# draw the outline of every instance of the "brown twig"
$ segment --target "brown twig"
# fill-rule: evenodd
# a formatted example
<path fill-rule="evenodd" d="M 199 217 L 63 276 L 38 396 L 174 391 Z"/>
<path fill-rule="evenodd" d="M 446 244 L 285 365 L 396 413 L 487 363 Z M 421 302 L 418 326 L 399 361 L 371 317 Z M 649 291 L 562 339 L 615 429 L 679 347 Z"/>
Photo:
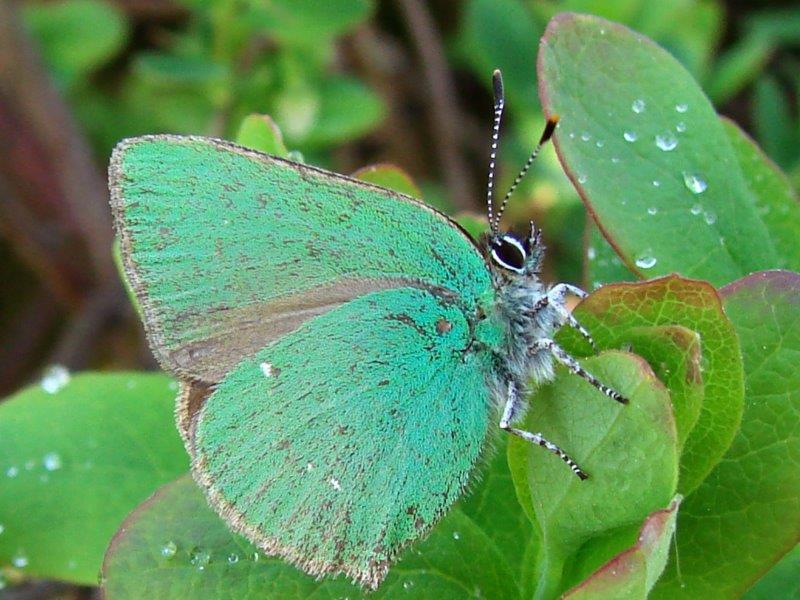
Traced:
<path fill-rule="evenodd" d="M 425 4 L 419 0 L 396 0 L 407 22 L 410 35 L 420 59 L 429 94 L 429 116 L 434 133 L 433 140 L 437 147 L 443 173 L 452 203 L 457 210 L 475 210 L 477 203 L 467 166 L 460 149 L 459 122 L 459 109 L 456 100 L 455 86 L 445 58 L 443 46 L 434 22 Z"/>

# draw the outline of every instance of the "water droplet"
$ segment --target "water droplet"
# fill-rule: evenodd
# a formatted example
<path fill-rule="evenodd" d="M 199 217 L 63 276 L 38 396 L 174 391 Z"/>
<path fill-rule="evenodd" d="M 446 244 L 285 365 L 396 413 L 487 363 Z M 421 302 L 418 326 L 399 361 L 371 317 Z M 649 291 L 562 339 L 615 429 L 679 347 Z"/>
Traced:
<path fill-rule="evenodd" d="M 710 225 L 714 224 L 716 222 L 717 218 L 716 214 L 712 211 L 706 211 L 704 214 L 704 219 L 707 224 Z"/>
<path fill-rule="evenodd" d="M 683 103 L 679 103 L 675 105 L 675 110 L 680 113 L 686 113 L 688 109 L 688 104 Z"/>
<path fill-rule="evenodd" d="M 70 373 L 64 366 L 58 365 L 53 365 L 46 370 L 40 382 L 44 391 L 50 394 L 55 394 L 68 384 L 70 380 Z"/>
<path fill-rule="evenodd" d="M 194 566 L 199 570 L 204 570 L 210 561 L 210 554 L 208 551 L 198 548 L 194 548 L 190 554 L 190 563 Z"/>
<path fill-rule="evenodd" d="M 234 553 L 232 553 L 228 555 L 227 560 L 229 564 L 234 564 L 238 563 L 239 559 L 239 558 L 238 554 Z"/>
<path fill-rule="evenodd" d="M 637 257 L 635 261 L 636 266 L 643 269 L 649 269 L 655 266 L 657 262 L 657 260 L 648 250 Z"/>
<path fill-rule="evenodd" d="M 575 133 L 570 131 L 569 136 L 570 139 L 574 139 L 575 137 Z"/>
<path fill-rule="evenodd" d="M 659 180 L 653 180 L 652 183 L 653 186 L 656 187 L 660 187 L 661 184 Z"/>
<path fill-rule="evenodd" d="M 10 478 L 12 478 L 16 477 L 19 473 L 19 468 L 15 466 L 10 466 L 6 471 L 6 476 Z"/>
<path fill-rule="evenodd" d="M 160 551 L 161 556 L 167 559 L 171 559 L 176 555 L 177 551 L 177 547 L 176 543 L 172 541 L 169 541 L 161 546 Z"/>
<path fill-rule="evenodd" d="M 681 121 L 677 123 L 675 128 L 677 132 L 681 133 L 686 132 L 687 128 L 685 122 Z"/>
<path fill-rule="evenodd" d="M 582 184 L 586 182 L 588 178 L 587 177 L 585 174 L 580 174 L 578 177 L 578 182 Z"/>
<path fill-rule="evenodd" d="M 623 134 L 623 138 L 628 142 L 634 142 L 638 139 L 638 135 L 633 131 L 625 131 Z"/>
<path fill-rule="evenodd" d="M 685 185 L 692 193 L 699 194 L 703 192 L 707 189 L 707 183 L 703 175 L 699 173 L 687 172 L 682 173 Z"/>
<path fill-rule="evenodd" d="M 596 256 L 596 250 L 594 247 L 590 246 L 587 249 L 587 257 L 589 261 L 595 260 Z"/>
<path fill-rule="evenodd" d="M 646 105 L 645 101 L 641 99 L 635 99 L 631 106 L 631 110 L 635 113 L 639 114 L 645 111 Z"/>
<path fill-rule="evenodd" d="M 676 137 L 670 132 L 666 132 L 655 136 L 655 142 L 658 148 L 664 151 L 671 151 L 675 149 L 678 145 L 678 141 Z"/>
<path fill-rule="evenodd" d="M 658 208 L 656 207 L 649 207 L 647 210 L 648 214 L 650 215 L 654 215 L 658 213 Z"/>
<path fill-rule="evenodd" d="M 703 210 L 703 208 L 701 204 L 694 204 L 690 209 L 691 214 L 696 216 L 701 214 Z"/>
<path fill-rule="evenodd" d="M 254 551 L 256 552 L 253 552 L 252 559 L 254 562 L 258 562 L 260 559 L 260 555 L 258 551 Z"/>
<path fill-rule="evenodd" d="M 59 454 L 55 452 L 51 452 L 46 454 L 43 458 L 43 465 L 46 470 L 51 471 L 59 470 L 62 466 L 62 460 Z"/>
<path fill-rule="evenodd" d="M 595 143 L 596 147 L 601 148 L 604 146 L 604 141 L 602 140 L 597 140 Z"/>
<path fill-rule="evenodd" d="M 1 536 L 3 532 L 4 534 L 5 528 L 5 526 L 1 524 L 0 525 L 0 534 Z"/>
<path fill-rule="evenodd" d="M 13 566 L 17 568 L 25 568 L 29 563 L 29 559 L 24 553 L 20 551 L 12 557 L 11 561 Z"/>
<path fill-rule="evenodd" d="M 452 536 L 454 540 L 459 540 L 460 538 L 460 533 L 456 531 L 457 532 L 453 532 Z"/>
<path fill-rule="evenodd" d="M 408 580 L 403 583 L 403 588 L 407 590 L 413 587 L 414 585 L 413 581 Z"/>
<path fill-rule="evenodd" d="M 620 159 L 617 157 L 612 157 L 611 160 L 612 163 L 616 164 L 620 162 Z"/>
<path fill-rule="evenodd" d="M 584 141 L 588 141 L 591 139 L 591 135 L 587 132 L 583 132 L 581 135 L 581 140 Z"/>

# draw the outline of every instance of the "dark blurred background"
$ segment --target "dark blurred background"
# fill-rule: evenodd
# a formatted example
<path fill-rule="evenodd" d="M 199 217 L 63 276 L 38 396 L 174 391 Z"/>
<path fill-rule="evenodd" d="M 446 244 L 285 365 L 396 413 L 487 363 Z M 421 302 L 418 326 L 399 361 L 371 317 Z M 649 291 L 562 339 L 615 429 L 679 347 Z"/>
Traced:
<path fill-rule="evenodd" d="M 156 368 L 119 279 L 112 252 L 113 238 L 105 178 L 106 161 L 115 143 L 123 137 L 156 132 L 190 133 L 232 138 L 247 113 L 269 113 L 282 129 L 288 148 L 300 151 L 307 162 L 345 173 L 375 162 L 391 162 L 405 169 L 421 185 L 426 201 L 450 213 L 482 212 L 491 114 L 491 69 L 503 68 L 509 104 L 501 155 L 502 180 L 509 181 L 527 156 L 543 125 L 536 89 L 535 60 L 538 40 L 549 17 L 563 10 L 594 13 L 626 24 L 664 45 L 694 74 L 719 110 L 742 124 L 795 182 L 800 184 L 800 6 L 795 2 L 747 2 L 740 0 L 597 0 L 547 1 L 531 0 L 395 1 L 345 0 L 98 0 L 0 1 L 0 393 L 7 394 L 38 377 L 46 365 L 61 364 L 72 370 Z M 584 221 L 583 207 L 548 150 L 508 210 L 511 220 L 536 219 L 544 228 L 550 248 L 547 276 L 581 283 Z"/>

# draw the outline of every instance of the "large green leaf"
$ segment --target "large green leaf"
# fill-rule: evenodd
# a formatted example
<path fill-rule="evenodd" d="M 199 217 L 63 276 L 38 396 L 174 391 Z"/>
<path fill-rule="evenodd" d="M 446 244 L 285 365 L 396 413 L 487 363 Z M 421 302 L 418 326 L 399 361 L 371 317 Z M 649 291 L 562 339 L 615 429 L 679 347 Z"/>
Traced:
<path fill-rule="evenodd" d="M 562 124 L 554 139 L 562 163 L 605 234 L 632 270 L 649 276 L 676 272 L 710 281 L 716 285 L 725 284 L 745 274 L 780 264 L 780 251 L 770 224 L 759 212 L 754 193 L 748 185 L 730 141 L 711 104 L 689 74 L 673 57 L 646 38 L 618 25 L 587 15 L 563 14 L 551 20 L 541 45 L 538 65 L 541 97 L 547 113 L 560 113 Z"/>
<path fill-rule="evenodd" d="M 576 308 L 575 316 L 591 332 L 600 348 L 632 347 L 647 358 L 665 381 L 676 385 L 685 377 L 683 391 L 673 387 L 676 415 L 682 429 L 680 438 L 686 438 L 681 459 L 680 491 L 687 495 L 698 486 L 729 447 L 739 426 L 743 409 L 744 385 L 739 346 L 734 328 L 724 313 L 717 292 L 708 283 L 671 276 L 651 281 L 633 284 L 613 284 L 599 289 Z M 675 340 L 686 339 L 685 330 L 696 332 L 702 353 L 701 372 L 697 373 L 690 362 L 679 370 L 677 365 L 661 367 L 666 347 L 662 344 L 646 343 L 646 338 L 657 332 L 651 328 L 670 328 L 660 331 L 659 336 L 679 335 Z M 587 354 L 590 349 L 576 333 L 564 328 L 558 338 L 577 354 Z M 692 380 L 701 375 L 704 388 L 702 409 L 692 428 L 696 400 L 692 400 Z M 675 327 L 680 326 L 685 331 L 679 334 Z"/>
<path fill-rule="evenodd" d="M 173 423 L 174 383 L 164 375 L 131 373 L 85 374 L 72 378 L 62 368 L 52 368 L 39 385 L 30 387 L 0 404 L 0 525 L 0 565 L 11 565 L 32 576 L 60 579 L 85 584 L 95 584 L 106 546 L 124 517 L 159 486 L 187 471 L 188 461 Z"/>
<path fill-rule="evenodd" d="M 542 541 L 537 559 L 537 598 L 551 598 L 564 589 L 563 567 L 585 542 L 594 537 L 625 526 L 638 527 L 649 513 L 667 505 L 675 492 L 678 456 L 675 426 L 668 393 L 645 362 L 636 356 L 619 352 L 609 352 L 583 361 L 585 367 L 600 379 L 630 398 L 630 404 L 624 407 L 595 390 L 583 380 L 562 370 L 554 382 L 541 388 L 532 398 L 532 405 L 521 428 L 540 433 L 566 450 L 589 474 L 589 480 L 581 481 L 555 456 L 539 447 L 517 438 L 510 440 L 509 461 L 519 499 L 538 527 Z"/>
<path fill-rule="evenodd" d="M 611 600 L 619 598 L 634 599 L 645 599 L 661 574 L 667 562 L 669 548 L 675 528 L 681 497 L 676 497 L 666 509 L 657 511 L 648 516 L 640 530 L 635 544 L 617 555 L 588 577 L 579 585 L 567 592 L 562 598 L 572 600 Z"/>
<path fill-rule="evenodd" d="M 506 534 L 493 538 L 497 531 L 510 532 L 514 523 L 525 524 L 515 517 L 521 510 L 513 500 L 513 491 L 501 471 L 507 469 L 501 457 L 492 465 L 484 483 L 464 508 L 455 507 L 424 541 L 410 548 L 377 591 L 368 595 L 341 578 L 316 580 L 282 561 L 259 554 L 254 546 L 229 531 L 220 518 L 208 507 L 202 494 L 191 479 L 186 477 L 164 487 L 133 513 L 123 525 L 109 548 L 103 568 L 103 581 L 106 597 L 110 600 L 149 598 L 180 599 L 193 597 L 250 599 L 333 598 L 429 598 L 458 599 L 466 597 L 517 598 L 521 595 L 505 559 L 514 550 L 497 547 Z M 498 530 L 493 531 L 495 524 L 489 517 L 493 507 L 500 513 Z M 527 533 L 523 527 L 517 542 L 524 546 Z M 505 493 L 504 498 L 497 498 L 497 492 Z M 501 468 L 496 478 L 494 466 Z"/>
<path fill-rule="evenodd" d="M 800 540 L 800 369 L 800 274 L 774 271 L 754 274 L 722 289 L 724 308 L 735 327 L 741 343 L 745 372 L 746 405 L 740 430 L 727 453 L 698 489 L 683 503 L 677 538 L 677 551 L 663 578 L 654 589 L 654 598 L 737 598 Z"/>
<path fill-rule="evenodd" d="M 800 544 L 791 551 L 765 575 L 743 596 L 744 600 L 772 600 L 776 598 L 781 598 L 787 600 L 800 600 L 800 594 L 800 554 Z"/>

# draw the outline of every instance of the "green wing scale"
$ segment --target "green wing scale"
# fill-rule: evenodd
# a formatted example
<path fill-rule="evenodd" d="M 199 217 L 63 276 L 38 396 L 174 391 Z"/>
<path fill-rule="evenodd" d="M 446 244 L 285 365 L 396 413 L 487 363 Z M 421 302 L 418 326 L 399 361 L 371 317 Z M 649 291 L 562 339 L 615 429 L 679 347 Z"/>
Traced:
<path fill-rule="evenodd" d="M 461 309 L 441 297 L 421 289 L 401 288 L 368 294 L 316 318 L 242 362 L 219 385 L 200 412 L 195 439 L 194 474 L 217 509 L 233 527 L 271 553 L 282 555 L 314 575 L 343 571 L 363 585 L 376 587 L 399 550 L 425 533 L 461 494 L 487 435 L 489 411 L 483 355 L 466 351 L 471 335 Z"/>
<path fill-rule="evenodd" d="M 115 150 L 110 169 L 112 204 L 126 272 L 142 306 L 148 339 L 160 364 L 182 381 L 176 418 L 193 462 L 193 473 L 221 517 L 269 553 L 284 556 L 311 574 L 344 572 L 364 585 L 376 587 L 403 546 L 425 534 L 462 492 L 483 445 L 491 412 L 487 382 L 490 356 L 470 346 L 476 314 L 495 294 L 484 258 L 467 234 L 445 216 L 409 197 L 341 176 L 251 151 L 230 143 L 198 137 L 150 136 L 123 141 Z"/>

